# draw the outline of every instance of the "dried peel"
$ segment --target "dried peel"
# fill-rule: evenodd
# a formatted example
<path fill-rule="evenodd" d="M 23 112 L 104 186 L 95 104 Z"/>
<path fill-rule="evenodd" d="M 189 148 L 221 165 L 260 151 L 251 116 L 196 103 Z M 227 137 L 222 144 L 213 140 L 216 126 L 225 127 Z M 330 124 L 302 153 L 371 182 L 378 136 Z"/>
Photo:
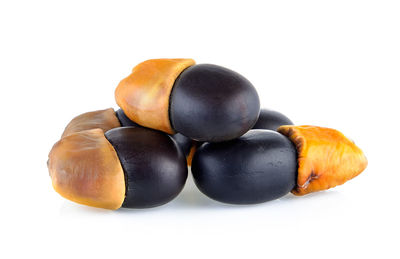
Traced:
<path fill-rule="evenodd" d="M 85 130 L 88 130 L 98 128 L 102 129 L 104 133 L 105 132 L 113 128 L 120 127 L 121 125 L 117 117 L 115 111 L 111 108 L 90 112 L 84 113 L 75 117 L 71 121 L 66 127 L 61 137 L 69 136 L 68 135 Z"/>
<path fill-rule="evenodd" d="M 94 129 L 71 134 L 63 138 L 55 144 L 49 154 L 48 167 L 54 189 L 62 196 L 70 200 L 81 204 L 108 209 L 116 209 L 120 208 L 125 198 L 125 184 L 124 173 L 120 161 L 114 148 L 105 137 L 102 129 Z"/>
<path fill-rule="evenodd" d="M 193 158 L 194 155 L 197 149 L 197 143 L 192 143 L 192 145 L 190 149 L 189 153 L 186 157 L 188 167 L 189 166 L 191 166 Z"/>
<path fill-rule="evenodd" d="M 163 131 L 169 134 L 175 134 L 169 120 L 169 102 L 171 91 L 176 79 L 181 73 L 185 69 L 195 64 L 195 61 L 191 59 L 151 59 L 143 62 L 137 65 L 129 76 L 121 81 L 115 91 L 115 97 L 116 101 L 128 118 L 143 126 Z"/>
<path fill-rule="evenodd" d="M 297 185 L 291 192 L 296 195 L 304 195 L 309 193 L 328 189 L 344 183 L 360 174 L 366 167 L 368 162 L 361 149 L 356 146 L 352 141 L 347 138 L 340 132 L 333 129 L 307 125 L 299 126 L 286 125 L 278 128 L 278 132 L 286 136 L 296 145 L 298 153 L 298 170 Z"/>

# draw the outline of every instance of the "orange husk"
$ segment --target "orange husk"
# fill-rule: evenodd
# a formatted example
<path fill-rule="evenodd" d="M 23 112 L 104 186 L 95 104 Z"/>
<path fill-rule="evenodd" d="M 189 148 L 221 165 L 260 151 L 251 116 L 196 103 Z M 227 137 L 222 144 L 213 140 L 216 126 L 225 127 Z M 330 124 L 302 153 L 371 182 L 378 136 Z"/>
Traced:
<path fill-rule="evenodd" d="M 187 162 L 187 165 L 190 166 L 191 166 L 193 158 L 194 155 L 197 149 L 197 144 L 198 143 L 194 142 L 191 147 L 189 153 L 186 158 Z"/>
<path fill-rule="evenodd" d="M 133 69 L 131 74 L 120 82 L 115 91 L 115 97 L 116 101 L 128 118 L 143 126 L 163 131 L 169 134 L 175 134 L 170 122 L 169 117 L 169 104 L 170 96 L 175 80 L 181 73 L 185 69 L 195 64 L 195 61 L 191 59 L 153 59 L 142 62 Z"/>
<path fill-rule="evenodd" d="M 62 135 L 64 137 L 77 132 L 98 128 L 102 129 L 104 133 L 105 132 L 113 128 L 120 127 L 121 125 L 117 117 L 115 111 L 111 108 L 107 108 L 109 109 L 100 110 L 84 113 L 75 117 L 71 121 L 66 127 Z"/>
<path fill-rule="evenodd" d="M 296 195 L 304 195 L 309 193 L 328 189 L 344 183 L 360 174 L 366 167 L 368 162 L 361 149 L 357 147 L 354 143 L 337 130 L 315 126 L 298 126 L 287 125 L 279 127 L 278 131 L 289 138 L 295 144 L 298 154 L 298 170 L 297 185 L 291 192 Z"/>
<path fill-rule="evenodd" d="M 82 204 L 90 206 L 114 210 L 120 208 L 125 198 L 125 184 L 124 173 L 120 161 L 114 148 L 105 137 L 102 129 L 93 129 L 70 134 L 58 141 L 53 147 L 49 154 L 48 167 L 54 189 L 62 196 L 72 201 Z"/>

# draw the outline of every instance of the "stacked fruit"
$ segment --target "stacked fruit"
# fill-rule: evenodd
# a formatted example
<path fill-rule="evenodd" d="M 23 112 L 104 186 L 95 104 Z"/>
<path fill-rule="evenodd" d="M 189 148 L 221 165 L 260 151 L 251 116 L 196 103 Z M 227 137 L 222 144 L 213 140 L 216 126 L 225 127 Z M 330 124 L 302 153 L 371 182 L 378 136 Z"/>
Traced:
<path fill-rule="evenodd" d="M 53 147 L 49 155 L 48 166 L 54 189 L 64 197 L 81 204 L 108 209 L 129 208 L 144 208 L 162 205 L 176 197 L 184 187 L 188 172 L 187 165 L 191 165 L 194 180 L 199 189 L 206 195 L 218 201 L 235 204 L 248 204 L 259 203 L 279 198 L 291 192 L 296 196 L 327 189 L 341 184 L 361 173 L 367 167 L 367 161 L 362 151 L 351 141 L 337 130 L 314 126 L 295 126 L 285 115 L 270 110 L 260 109 L 259 97 L 255 89 L 249 81 L 238 73 L 219 66 L 207 64 L 196 65 L 192 59 L 156 59 L 143 62 L 136 66 L 128 77 L 122 80 L 115 91 L 116 102 L 122 108 L 116 112 L 112 108 L 83 114 L 76 117 L 67 125 L 61 139 Z"/>

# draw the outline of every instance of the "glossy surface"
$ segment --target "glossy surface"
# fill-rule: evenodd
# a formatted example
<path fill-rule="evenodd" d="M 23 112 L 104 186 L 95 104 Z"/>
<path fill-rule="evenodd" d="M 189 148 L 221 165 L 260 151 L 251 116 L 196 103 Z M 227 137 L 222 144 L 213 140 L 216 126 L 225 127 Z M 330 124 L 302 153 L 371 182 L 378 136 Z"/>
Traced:
<path fill-rule="evenodd" d="M 174 84 L 175 80 L 183 70 L 190 66 L 194 65 L 194 60 L 190 59 L 153 59 L 142 62 L 133 69 L 131 74 L 120 82 L 115 92 L 116 102 L 130 119 L 142 126 L 159 130 L 171 134 L 175 133 L 171 126 L 168 113 L 171 90 Z"/>
<path fill-rule="evenodd" d="M 280 126 L 285 125 L 293 125 L 293 122 L 286 116 L 279 112 L 273 110 L 265 109 L 261 109 L 259 117 L 256 123 L 253 127 L 253 129 L 264 129 L 276 131 Z"/>
<path fill-rule="evenodd" d="M 170 109 L 170 118 L 173 128 L 178 132 L 192 139 L 199 141 L 216 142 L 229 140 L 240 136 L 249 130 L 256 122 L 259 114 L 260 106 L 258 94 L 250 82 L 245 78 L 239 74 L 233 71 L 219 66 L 207 64 L 203 64 L 190 67 L 184 70 L 176 80 L 171 94 Z"/>
<path fill-rule="evenodd" d="M 54 189 L 62 196 L 72 201 L 85 205 L 109 209 L 118 209 L 124 200 L 125 196 L 125 183 L 123 170 L 116 152 L 113 147 L 105 137 L 102 129 L 93 129 L 72 134 L 63 138 L 54 145 L 49 155 L 48 167 Z"/>
<path fill-rule="evenodd" d="M 177 133 L 171 136 L 177 143 L 181 149 L 183 153 L 188 159 L 188 163 L 191 162 L 191 158 L 190 154 L 194 152 L 194 150 L 193 149 L 196 143 L 193 142 L 196 142 L 179 133 Z M 129 126 L 138 127 L 142 127 L 128 118 L 125 114 L 122 109 L 118 109 L 120 110 L 117 110 L 116 114 L 121 124 L 121 126 L 125 127 Z"/>
<path fill-rule="evenodd" d="M 354 143 L 337 130 L 315 126 L 283 126 L 278 129 L 279 132 L 285 135 L 296 145 L 298 152 L 298 175 L 296 188 L 292 192 L 297 195 L 303 195 L 312 192 L 328 189 L 344 183 L 360 174 L 367 167 L 367 160 L 361 149 L 357 147 Z"/>
<path fill-rule="evenodd" d="M 177 134 L 172 135 L 172 137 L 177 143 L 181 149 L 185 156 L 188 156 L 190 152 L 193 145 L 194 145 L 193 140 L 179 133 L 175 133 Z"/>
<path fill-rule="evenodd" d="M 107 109 L 90 112 L 84 113 L 72 119 L 70 123 L 66 127 L 61 137 L 69 136 L 68 135 L 85 130 L 100 128 L 104 132 L 113 128 L 119 127 L 121 126 L 119 122 L 113 109 L 109 108 Z"/>
<path fill-rule="evenodd" d="M 129 126 L 140 127 L 143 127 L 129 119 L 123 111 L 122 109 L 118 109 L 116 112 L 116 115 L 121 125 L 121 126 L 125 127 Z"/>
<path fill-rule="evenodd" d="M 121 127 L 106 132 L 105 136 L 115 148 L 125 173 L 126 181 L 126 197 L 122 206 L 130 208 L 146 208 L 161 205 L 171 200 L 179 194 L 185 183 L 187 176 L 187 167 L 185 158 L 177 144 L 167 134 L 150 129 L 134 127 Z"/>
<path fill-rule="evenodd" d="M 237 204 L 248 204 L 259 203 L 279 198 L 290 192 L 295 185 L 297 171 L 296 150 L 292 143 L 284 136 L 274 131 L 262 130 L 252 130 L 239 138 L 231 141 L 219 143 L 206 143 L 202 145 L 194 155 L 192 166 L 192 171 L 195 182 L 198 187 L 203 193 L 211 198 L 221 202 Z"/>

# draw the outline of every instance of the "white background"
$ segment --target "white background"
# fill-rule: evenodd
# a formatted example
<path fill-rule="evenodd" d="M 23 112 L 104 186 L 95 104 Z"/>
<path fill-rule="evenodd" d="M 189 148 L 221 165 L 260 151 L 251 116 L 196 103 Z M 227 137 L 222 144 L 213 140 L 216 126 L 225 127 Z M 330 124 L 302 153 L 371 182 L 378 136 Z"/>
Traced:
<path fill-rule="evenodd" d="M 400 215 L 399 211 L 400 149 L 399 133 L 400 41 L 400 10 L 399 1 L 188 1 L 34 1 L 6 1 L 0 0 L 1 169 L 0 194 L 2 212 L 0 216 L 0 258 L 150 258 L 366 258 L 399 258 Z M 202 195 L 189 179 L 183 192 L 171 203 L 154 209 L 109 211 L 82 206 L 63 199 L 52 188 L 46 165 L 47 154 L 71 118 L 84 112 L 116 106 L 113 93 L 117 84 L 138 63 L 147 59 L 163 57 L 190 57 L 201 63 L 212 63 L 228 67 L 246 76 L 257 88 L 263 106 L 283 112 L 297 124 L 314 124 L 338 129 L 354 140 L 365 151 L 370 164 L 364 173 L 344 185 L 331 190 L 303 197 L 296 197 L 290 194 L 278 200 L 254 206 L 234 206 L 217 203 Z"/>

